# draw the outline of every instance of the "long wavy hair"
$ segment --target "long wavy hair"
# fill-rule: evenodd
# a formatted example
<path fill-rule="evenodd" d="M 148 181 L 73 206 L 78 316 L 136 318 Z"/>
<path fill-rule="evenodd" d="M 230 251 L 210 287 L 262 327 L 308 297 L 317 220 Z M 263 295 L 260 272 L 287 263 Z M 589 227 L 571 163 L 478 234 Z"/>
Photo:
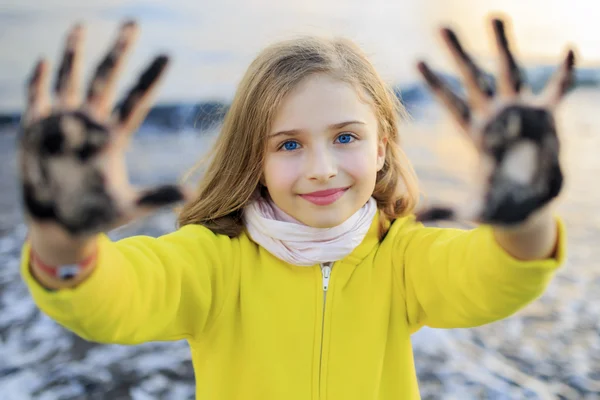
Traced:
<path fill-rule="evenodd" d="M 419 197 L 416 174 L 400 146 L 398 132 L 400 120 L 407 114 L 393 91 L 388 87 L 360 48 L 350 40 L 341 38 L 330 39 L 315 37 L 304 37 L 275 43 L 263 50 L 251 64 L 242 79 L 226 116 L 209 158 L 198 163 L 191 172 L 204 168 L 196 198 L 184 205 L 179 211 L 178 220 L 179 226 L 190 224 L 202 224 L 216 233 L 236 237 L 244 230 L 242 215 L 244 207 L 260 189 L 268 133 L 282 100 L 302 81 L 313 74 L 327 74 L 353 85 L 362 93 L 367 94 L 377 115 L 380 137 L 387 137 L 387 146 L 384 166 L 378 173 L 373 196 L 376 200 L 380 211 L 382 227 L 389 221 L 413 212 Z"/>

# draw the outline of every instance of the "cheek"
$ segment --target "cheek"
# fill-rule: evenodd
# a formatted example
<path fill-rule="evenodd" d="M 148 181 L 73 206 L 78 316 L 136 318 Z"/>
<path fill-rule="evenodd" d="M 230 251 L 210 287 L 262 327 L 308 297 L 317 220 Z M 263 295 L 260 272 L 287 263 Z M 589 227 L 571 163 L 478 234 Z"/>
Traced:
<path fill-rule="evenodd" d="M 300 169 L 297 160 L 291 157 L 269 157 L 265 160 L 264 175 L 264 185 L 272 192 L 283 189 L 288 189 L 294 185 L 298 178 Z"/>
<path fill-rule="evenodd" d="M 377 150 L 372 146 L 364 146 L 366 147 L 356 148 L 355 151 L 345 153 L 342 158 L 344 169 L 347 173 L 355 179 L 367 182 L 375 182 L 377 174 Z"/>

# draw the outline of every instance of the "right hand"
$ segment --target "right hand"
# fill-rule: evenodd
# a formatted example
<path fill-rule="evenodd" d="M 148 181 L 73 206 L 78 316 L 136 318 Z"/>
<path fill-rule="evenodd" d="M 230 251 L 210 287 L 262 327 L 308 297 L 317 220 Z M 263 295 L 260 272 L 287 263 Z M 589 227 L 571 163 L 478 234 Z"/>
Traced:
<path fill-rule="evenodd" d="M 115 43 L 98 67 L 87 91 L 85 100 L 81 98 L 79 76 L 82 71 L 82 59 L 83 27 L 77 25 L 69 33 L 54 87 L 55 101 L 51 105 L 48 91 L 49 71 L 48 63 L 42 59 L 36 66 L 28 86 L 27 106 L 22 121 L 22 130 L 19 137 L 20 171 L 25 217 L 39 229 L 49 232 L 61 232 L 64 236 L 80 240 L 111 229 L 152 212 L 158 208 L 188 199 L 192 195 L 191 191 L 177 185 L 166 185 L 143 190 L 134 189 L 127 178 L 124 154 L 130 138 L 144 119 L 151 105 L 151 97 L 168 63 L 168 56 L 157 56 L 125 97 L 120 107 L 112 112 L 114 94 L 118 75 L 138 33 L 138 26 L 133 22 L 127 22 L 122 25 Z"/>

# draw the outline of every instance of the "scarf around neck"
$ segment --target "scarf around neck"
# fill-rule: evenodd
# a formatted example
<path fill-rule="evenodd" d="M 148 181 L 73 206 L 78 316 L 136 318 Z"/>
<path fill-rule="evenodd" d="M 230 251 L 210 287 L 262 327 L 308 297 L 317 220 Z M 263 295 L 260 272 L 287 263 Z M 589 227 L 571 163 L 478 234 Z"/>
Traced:
<path fill-rule="evenodd" d="M 244 221 L 249 235 L 255 242 L 280 259 L 294 265 L 301 266 L 312 266 L 316 264 L 337 261 L 347 256 L 362 242 L 370 228 L 377 211 L 377 202 L 371 197 L 365 205 L 340 225 L 329 228 L 317 228 L 308 226 L 294 219 L 274 204 L 271 200 L 260 197 L 248 204 L 244 210 Z"/>

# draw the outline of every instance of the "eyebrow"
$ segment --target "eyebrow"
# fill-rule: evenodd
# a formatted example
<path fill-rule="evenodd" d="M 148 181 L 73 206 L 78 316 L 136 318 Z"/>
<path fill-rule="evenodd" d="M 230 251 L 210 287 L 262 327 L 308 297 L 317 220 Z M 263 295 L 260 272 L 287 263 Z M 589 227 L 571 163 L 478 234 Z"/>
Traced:
<path fill-rule="evenodd" d="M 350 121 L 346 121 L 333 124 L 328 126 L 326 130 L 334 130 L 343 128 L 349 125 L 358 124 L 365 125 L 365 122 L 356 120 L 352 120 Z M 299 133 L 301 130 L 297 129 L 288 130 L 280 131 L 270 134 L 269 137 L 271 138 L 279 136 L 291 136 Z"/>

